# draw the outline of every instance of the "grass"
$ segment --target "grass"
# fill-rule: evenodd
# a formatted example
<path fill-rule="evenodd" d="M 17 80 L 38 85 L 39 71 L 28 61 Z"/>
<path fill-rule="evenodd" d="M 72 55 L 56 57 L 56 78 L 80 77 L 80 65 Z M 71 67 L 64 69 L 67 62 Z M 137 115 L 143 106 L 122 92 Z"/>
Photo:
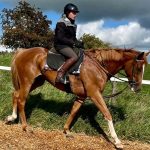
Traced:
<path fill-rule="evenodd" d="M 118 134 L 122 139 L 139 140 L 147 142 L 150 142 L 150 85 L 143 85 L 140 93 L 136 94 L 132 93 L 129 89 L 125 90 L 122 94 L 116 97 L 115 100 L 106 100 L 107 105 L 113 117 L 115 128 Z M 58 129 L 62 130 L 66 120 L 68 116 L 74 100 L 74 95 L 65 93 L 58 90 L 46 82 L 45 85 L 39 88 L 38 88 L 29 95 L 26 106 L 26 111 L 27 119 L 28 123 L 34 127 L 41 127 L 48 130 Z M 106 132 L 108 131 L 107 122 L 104 120 L 102 115 L 91 101 L 87 100 L 79 112 L 73 125 L 71 129 L 74 132 L 83 132 L 90 135 L 98 135 L 102 133 L 101 128 Z M 4 120 L 6 116 L 10 115 L 12 110 L 12 104 L 11 93 L 13 89 L 11 81 L 11 76 L 9 71 L 0 71 L 0 119 Z M 9 66 L 11 61 L 12 56 L 9 54 L 0 54 L 0 65 Z M 150 65 L 148 65 L 145 71 L 144 79 L 150 80 Z M 111 87 L 109 82 L 106 87 L 105 94 L 111 93 Z M 117 83 L 118 90 L 121 89 L 125 86 L 125 83 Z"/>

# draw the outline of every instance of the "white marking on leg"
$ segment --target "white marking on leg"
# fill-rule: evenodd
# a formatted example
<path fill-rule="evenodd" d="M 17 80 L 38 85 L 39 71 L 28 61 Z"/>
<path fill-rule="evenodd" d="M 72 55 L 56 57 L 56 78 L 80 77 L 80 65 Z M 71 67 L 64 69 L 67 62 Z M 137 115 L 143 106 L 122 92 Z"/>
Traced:
<path fill-rule="evenodd" d="M 15 119 L 17 118 L 17 114 L 16 109 L 13 109 L 12 117 Z"/>
<path fill-rule="evenodd" d="M 12 115 L 11 115 L 7 117 L 7 121 L 13 121 L 17 118 L 17 114 L 16 109 L 13 109 L 13 111 Z"/>
<path fill-rule="evenodd" d="M 142 79 L 143 80 L 144 73 L 145 67 L 145 65 L 143 63 L 143 68 Z"/>
<path fill-rule="evenodd" d="M 121 142 L 118 138 L 114 128 L 112 120 L 110 120 L 112 121 L 108 120 L 108 124 L 111 135 L 115 142 L 115 146 L 117 144 L 121 144 Z"/>

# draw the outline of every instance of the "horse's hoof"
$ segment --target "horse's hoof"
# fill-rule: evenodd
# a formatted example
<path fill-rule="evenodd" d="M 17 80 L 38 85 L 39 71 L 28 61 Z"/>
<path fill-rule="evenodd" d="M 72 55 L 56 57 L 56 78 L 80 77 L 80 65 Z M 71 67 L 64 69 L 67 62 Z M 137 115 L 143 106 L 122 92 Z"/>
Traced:
<path fill-rule="evenodd" d="M 71 133 L 67 134 L 66 133 L 66 138 L 74 138 L 73 134 Z"/>
<path fill-rule="evenodd" d="M 119 150 L 122 150 L 123 149 L 123 145 L 120 143 L 116 144 L 115 143 L 115 147 Z"/>
<path fill-rule="evenodd" d="M 22 125 L 22 130 L 26 132 L 27 132 L 27 125 Z"/>
<path fill-rule="evenodd" d="M 29 134 L 33 134 L 34 133 L 33 128 L 29 127 L 26 127 L 22 130 Z"/>
<path fill-rule="evenodd" d="M 72 133 L 68 130 L 66 131 L 64 131 L 64 133 L 67 139 L 68 138 L 74 138 L 73 133 Z"/>
<path fill-rule="evenodd" d="M 5 123 L 6 125 L 10 125 L 14 123 L 11 121 L 9 121 L 5 119 Z"/>
<path fill-rule="evenodd" d="M 12 116 L 7 116 L 5 120 L 5 124 L 10 125 L 14 123 L 15 121 Z"/>

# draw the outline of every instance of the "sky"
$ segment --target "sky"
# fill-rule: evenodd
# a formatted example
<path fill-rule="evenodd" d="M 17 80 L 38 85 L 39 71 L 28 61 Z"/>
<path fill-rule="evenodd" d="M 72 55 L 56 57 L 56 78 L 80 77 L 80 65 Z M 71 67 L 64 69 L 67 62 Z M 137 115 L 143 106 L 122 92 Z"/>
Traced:
<path fill-rule="evenodd" d="M 77 28 L 77 38 L 81 37 L 85 33 L 94 35 L 102 40 L 102 41 L 110 43 L 113 47 L 130 48 L 134 48 L 140 50 L 150 50 L 150 0 L 25 0 L 29 3 L 42 11 L 44 15 L 47 15 L 48 19 L 52 21 L 52 25 L 51 28 L 54 29 L 57 22 L 62 15 L 64 6 L 68 3 L 72 3 L 78 6 L 80 12 L 76 18 Z M 13 9 L 17 4 L 19 0 L 0 0 L 0 12 L 4 8 L 8 8 Z M 0 36 L 2 33 L 1 26 L 0 28 Z"/>

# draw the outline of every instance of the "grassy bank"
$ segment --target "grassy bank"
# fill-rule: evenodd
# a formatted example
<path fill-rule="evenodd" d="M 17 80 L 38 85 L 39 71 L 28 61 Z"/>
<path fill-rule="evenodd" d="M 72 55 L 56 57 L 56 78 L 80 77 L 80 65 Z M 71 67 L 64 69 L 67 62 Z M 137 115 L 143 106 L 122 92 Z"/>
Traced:
<path fill-rule="evenodd" d="M 107 100 L 106 101 L 114 119 L 115 127 L 118 134 L 122 139 L 131 139 L 135 140 L 136 139 L 145 141 L 150 143 L 150 85 L 143 85 L 141 93 L 135 94 L 128 89 L 118 96 L 113 101 Z M 26 107 L 26 112 L 29 125 L 30 123 L 34 127 L 41 127 L 45 129 L 63 129 L 63 126 L 67 118 L 72 105 L 74 99 L 74 95 L 64 93 L 58 90 L 46 82 L 45 85 L 39 88 L 34 91 L 29 95 Z M 77 121 L 73 124 L 72 129 L 73 132 L 83 132 L 90 135 L 100 135 L 101 131 L 100 127 L 107 132 L 107 124 L 100 113 L 90 100 L 87 100 L 81 109 L 76 119 Z M 12 108 L 11 93 L 13 89 L 11 81 L 11 76 L 9 71 L 0 71 L 0 119 L 4 120 L 7 115 L 10 115 Z M 10 60 L 12 56 L 8 54 L 0 54 L 0 65 L 10 66 Z M 144 79 L 150 80 L 150 65 L 148 65 L 145 71 Z M 105 93 L 106 94 L 111 92 L 110 84 L 108 83 L 106 88 Z M 122 89 L 125 85 L 125 83 L 117 83 L 118 90 Z"/>

